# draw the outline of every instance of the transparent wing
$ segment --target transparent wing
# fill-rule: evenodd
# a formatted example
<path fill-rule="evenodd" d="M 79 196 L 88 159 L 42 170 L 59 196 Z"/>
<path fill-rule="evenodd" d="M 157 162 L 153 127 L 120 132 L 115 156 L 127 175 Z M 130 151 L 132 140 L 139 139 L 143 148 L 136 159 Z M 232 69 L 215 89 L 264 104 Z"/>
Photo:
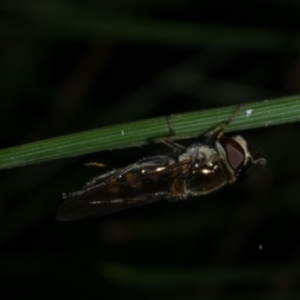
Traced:
<path fill-rule="evenodd" d="M 181 176 L 183 180 L 183 171 L 185 168 L 185 164 L 176 162 L 170 164 L 170 158 L 165 156 L 158 156 L 160 157 L 147 158 L 125 168 L 117 170 L 108 177 L 104 176 L 104 180 L 85 189 L 68 195 L 68 199 L 59 207 L 56 218 L 63 221 L 82 219 L 103 215 L 146 204 L 165 199 L 177 198 L 170 193 L 173 182 Z"/>
<path fill-rule="evenodd" d="M 146 194 L 140 197 L 136 197 L 134 200 L 130 199 L 118 199 L 107 201 L 98 201 L 88 202 L 84 201 L 84 197 L 79 197 L 75 199 L 70 199 L 61 205 L 57 213 L 56 218 L 62 221 L 67 221 L 83 219 L 106 215 L 112 213 L 120 211 L 129 208 L 147 204 L 163 199 L 167 196 L 168 192 L 155 195 L 148 195 Z"/>

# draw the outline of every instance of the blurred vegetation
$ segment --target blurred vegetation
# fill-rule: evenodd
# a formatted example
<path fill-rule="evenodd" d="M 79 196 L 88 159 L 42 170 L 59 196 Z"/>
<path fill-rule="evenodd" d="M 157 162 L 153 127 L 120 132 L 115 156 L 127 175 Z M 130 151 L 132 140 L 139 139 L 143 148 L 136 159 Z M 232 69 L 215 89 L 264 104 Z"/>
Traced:
<path fill-rule="evenodd" d="M 175 203 L 162 202 L 86 221 L 66 223 L 54 220 L 55 211 L 61 202 L 61 193 L 78 190 L 89 179 L 99 174 L 99 169 L 82 167 L 85 162 L 98 161 L 112 167 L 125 166 L 143 157 L 168 152 L 165 147 L 150 141 L 147 145 L 110 151 L 108 146 L 103 152 L 50 161 L 21 168 L 2 170 L 0 176 L 0 271 L 2 295 L 32 299 L 161 299 L 298 299 L 300 295 L 299 190 L 299 123 L 265 127 L 240 132 L 251 143 L 253 151 L 262 147 L 268 162 L 265 169 L 255 168 L 244 181 L 208 196 Z M 44 0 L 16 1 L 0 2 L 0 88 L 1 149 L 118 124 L 185 113 L 254 102 L 300 94 L 300 47 L 299 22 L 300 3 L 296 1 L 180 1 L 112 1 Z M 297 112 L 288 100 L 282 113 Z"/>

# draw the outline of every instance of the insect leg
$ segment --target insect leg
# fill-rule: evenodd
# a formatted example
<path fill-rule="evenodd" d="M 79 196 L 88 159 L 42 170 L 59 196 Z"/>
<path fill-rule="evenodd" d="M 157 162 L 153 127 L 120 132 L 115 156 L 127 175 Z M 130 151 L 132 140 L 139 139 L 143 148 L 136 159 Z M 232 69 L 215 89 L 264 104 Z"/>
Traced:
<path fill-rule="evenodd" d="M 175 131 L 171 123 L 171 115 L 169 115 L 166 117 L 167 125 L 168 123 L 169 133 L 168 137 L 166 137 L 163 138 L 162 141 L 164 144 L 171 148 L 172 148 L 175 153 L 182 153 L 186 149 L 185 147 L 181 145 L 176 143 L 169 139 L 167 138 L 173 136 L 177 135 L 176 134 Z"/>
<path fill-rule="evenodd" d="M 206 143 L 211 143 L 211 142 L 219 139 L 223 136 L 226 129 L 229 124 L 237 117 L 241 110 L 243 106 L 244 105 L 239 105 L 235 111 L 229 119 L 222 125 L 215 130 L 208 134 L 207 138 Z"/>
<path fill-rule="evenodd" d="M 111 180 L 112 177 L 116 178 L 120 177 L 130 171 L 134 169 L 139 169 L 142 165 L 149 166 L 162 165 L 160 164 L 166 163 L 167 158 L 164 156 L 154 156 L 156 157 L 151 157 L 142 159 L 138 161 L 134 164 L 128 166 L 122 169 L 114 170 L 94 178 L 85 185 L 84 188 L 88 188 L 94 186 L 95 184 L 99 184 L 104 185 Z"/>
<path fill-rule="evenodd" d="M 83 186 L 83 189 L 86 189 L 93 186 L 98 183 L 103 182 L 103 180 L 107 179 L 109 177 L 115 173 L 116 173 L 116 170 L 112 170 L 112 171 L 106 173 L 99 176 L 93 178 L 89 181 Z"/>
<path fill-rule="evenodd" d="M 178 152 L 181 153 L 185 151 L 186 149 L 185 147 L 172 141 L 172 140 L 165 138 L 163 138 L 162 141 L 163 143 L 174 150 L 174 152 Z"/>
<path fill-rule="evenodd" d="M 158 156 L 147 157 L 143 158 L 136 162 L 133 166 L 137 167 L 137 168 L 143 165 L 145 166 L 149 166 L 162 165 L 168 163 L 169 159 L 169 157 L 164 155 L 156 155 Z"/>
<path fill-rule="evenodd" d="M 169 132 L 168 136 L 171 137 L 171 136 L 175 136 L 176 134 L 174 129 L 171 123 L 171 115 L 169 115 L 166 117 L 167 125 L 168 123 Z"/>
<path fill-rule="evenodd" d="M 89 162 L 91 163 L 85 163 L 84 166 L 93 166 L 103 168 L 101 167 L 105 167 L 107 166 L 101 163 L 93 162 Z"/>

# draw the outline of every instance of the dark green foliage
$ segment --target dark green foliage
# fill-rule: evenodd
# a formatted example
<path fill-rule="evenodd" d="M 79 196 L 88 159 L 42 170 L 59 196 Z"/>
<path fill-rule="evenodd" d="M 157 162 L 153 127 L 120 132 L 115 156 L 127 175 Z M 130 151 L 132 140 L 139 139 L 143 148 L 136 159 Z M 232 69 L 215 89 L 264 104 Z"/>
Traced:
<path fill-rule="evenodd" d="M 231 1 L 110 1 L 40 0 L 18 1 L 1 1 L 0 8 L 0 122 L 1 128 L 0 179 L 0 273 L 2 293 L 12 299 L 209 299 L 299 299 L 300 258 L 299 254 L 300 180 L 299 139 L 300 97 L 296 96 L 300 91 L 299 44 L 299 4 L 295 1 L 245 1 L 238 3 Z M 181 142 L 189 145 L 188 137 L 196 137 L 225 121 L 239 104 L 245 104 L 241 113 L 228 128 L 228 132 L 237 131 L 252 144 L 252 151 L 262 148 L 268 163 L 265 169 L 256 166 L 244 181 L 207 196 L 174 203 L 162 202 L 83 222 L 64 223 L 54 220 L 55 210 L 61 202 L 61 193 L 80 189 L 85 181 L 110 169 L 125 166 L 143 157 L 168 152 L 158 141 L 169 132 L 165 117 L 169 115 L 176 134 L 175 139 L 187 139 Z M 108 168 L 86 168 L 83 163 L 98 160 Z"/>

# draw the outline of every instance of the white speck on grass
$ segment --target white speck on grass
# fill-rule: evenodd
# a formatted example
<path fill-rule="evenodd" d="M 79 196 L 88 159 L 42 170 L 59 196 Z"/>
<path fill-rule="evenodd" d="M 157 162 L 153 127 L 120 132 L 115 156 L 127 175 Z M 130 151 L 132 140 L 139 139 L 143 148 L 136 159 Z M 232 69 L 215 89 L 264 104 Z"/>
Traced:
<path fill-rule="evenodd" d="M 246 115 L 247 117 L 251 115 L 253 111 L 252 109 L 248 109 L 247 111 L 246 109 Z"/>
<path fill-rule="evenodd" d="M 125 133 L 123 129 L 121 132 L 122 137 L 123 136 L 124 136 Z"/>

